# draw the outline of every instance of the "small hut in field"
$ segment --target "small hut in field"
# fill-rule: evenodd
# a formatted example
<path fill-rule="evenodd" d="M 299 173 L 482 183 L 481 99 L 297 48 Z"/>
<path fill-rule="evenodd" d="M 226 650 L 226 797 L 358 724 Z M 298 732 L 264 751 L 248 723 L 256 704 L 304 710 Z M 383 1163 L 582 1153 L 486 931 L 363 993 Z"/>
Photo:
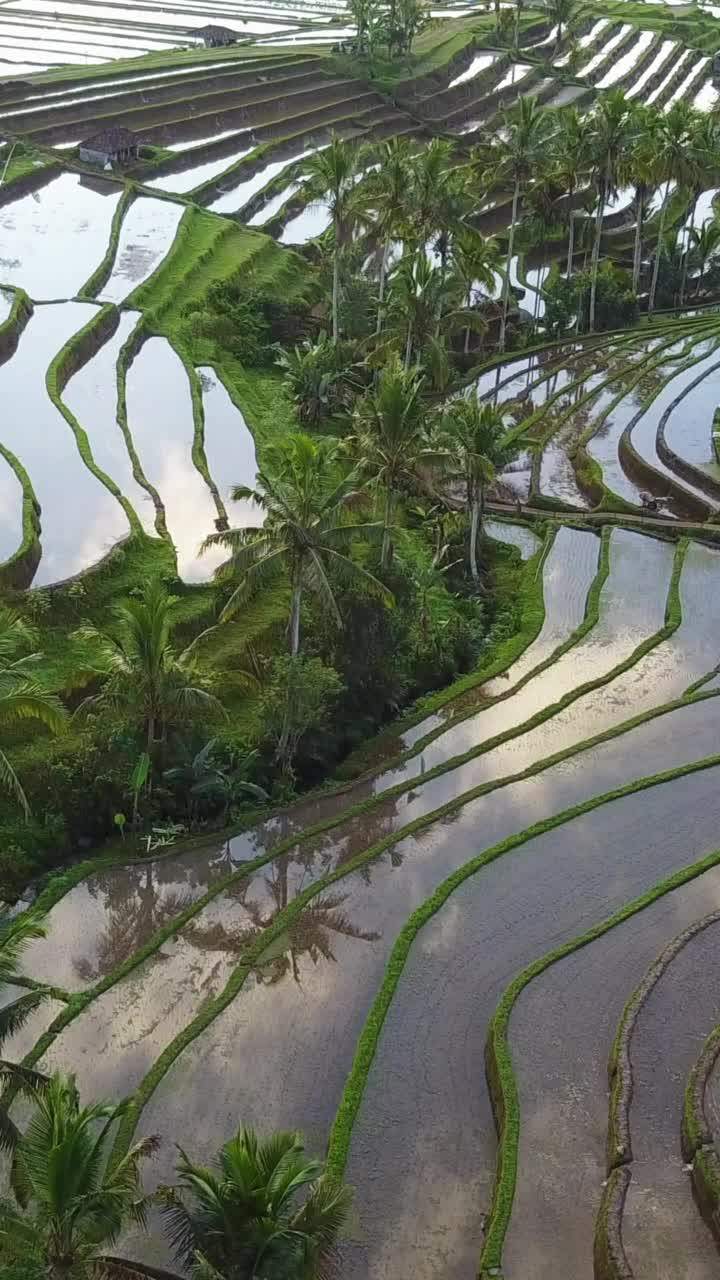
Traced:
<path fill-rule="evenodd" d="M 206 47 L 211 48 L 225 47 L 236 43 L 239 37 L 239 33 L 229 28 L 219 25 L 209 24 L 204 27 L 196 30 L 192 33 L 203 39 Z"/>
<path fill-rule="evenodd" d="M 113 126 L 80 143 L 79 156 L 81 161 L 104 168 L 126 163 L 138 159 L 140 140 L 136 134 L 121 126 Z"/>

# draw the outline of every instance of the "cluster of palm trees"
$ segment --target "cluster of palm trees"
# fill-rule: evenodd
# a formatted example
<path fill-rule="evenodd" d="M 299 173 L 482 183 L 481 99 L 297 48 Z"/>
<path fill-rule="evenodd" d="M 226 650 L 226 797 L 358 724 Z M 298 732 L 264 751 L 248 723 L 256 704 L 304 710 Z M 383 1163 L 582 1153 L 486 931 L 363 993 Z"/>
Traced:
<path fill-rule="evenodd" d="M 632 262 L 632 291 L 646 294 L 648 312 L 654 309 L 674 185 L 685 193 L 690 225 L 699 196 L 718 177 L 719 127 L 716 118 L 679 99 L 666 112 L 631 99 L 616 89 L 599 95 L 593 108 L 583 116 L 575 107 L 544 108 L 529 94 L 505 112 L 496 133 L 473 148 L 434 138 L 425 148 L 397 138 L 373 150 L 334 137 L 330 145 L 309 158 L 305 167 L 310 198 L 326 204 L 332 218 L 332 340 L 341 337 L 342 265 L 359 243 L 376 249 L 371 258 L 377 282 L 377 323 L 367 350 L 375 361 L 394 348 L 408 367 L 414 360 L 431 371 L 439 354 L 451 352 L 453 335 L 464 328 L 466 353 L 471 329 L 484 333 L 488 322 L 471 304 L 479 289 L 489 294 L 502 273 L 502 290 L 497 347 L 505 350 L 511 294 L 511 266 L 520 233 L 525 247 L 551 242 L 560 258 L 559 240 L 567 237 L 565 275 L 572 276 L 579 253 L 590 248 L 591 284 L 588 313 L 588 330 L 595 329 L 597 276 L 601 260 L 604 215 L 621 188 L 634 189 L 635 235 Z M 477 230 L 477 214 L 506 193 L 510 197 L 504 271 L 500 272 L 498 243 Z M 679 306 L 685 301 L 691 242 L 689 233 L 684 248 Z M 659 214 L 648 229 L 647 206 L 657 193 L 660 197 Z M 650 229 L 655 245 L 652 267 L 644 265 Z"/>
<path fill-rule="evenodd" d="M 9 1156 L 13 1199 L 0 1200 L 0 1280 L 107 1280 L 135 1275 L 132 1264 L 112 1257 L 113 1246 L 126 1228 L 146 1226 L 148 1209 L 158 1205 L 165 1221 L 169 1243 L 180 1266 L 197 1280 L 311 1280 L 322 1275 L 347 1217 L 351 1192 L 325 1172 L 321 1163 L 305 1156 L 302 1136 L 285 1131 L 261 1140 L 252 1129 L 242 1127 L 223 1145 L 213 1166 L 204 1166 L 179 1149 L 175 1183 L 148 1196 L 143 1189 L 141 1167 L 159 1148 L 156 1137 L 142 1138 L 118 1156 L 112 1150 L 113 1137 L 129 1103 L 98 1102 L 83 1106 L 73 1077 L 57 1074 L 50 1078 L 0 1058 L 0 1148 Z M 29 939 L 43 935 L 33 918 L 14 920 L 0 914 L 0 982 L 17 983 L 20 954 Z M 47 993 L 37 988 L 0 1010 L 0 1046 L 18 1030 Z M 20 1094 L 30 1117 L 18 1125 L 8 1112 Z"/>

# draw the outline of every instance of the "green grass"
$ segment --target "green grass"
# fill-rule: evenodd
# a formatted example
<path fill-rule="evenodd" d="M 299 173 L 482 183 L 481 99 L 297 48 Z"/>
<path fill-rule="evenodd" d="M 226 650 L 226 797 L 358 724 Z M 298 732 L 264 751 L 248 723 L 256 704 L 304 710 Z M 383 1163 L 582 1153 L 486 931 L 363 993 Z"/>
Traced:
<path fill-rule="evenodd" d="M 73 432 L 84 464 L 121 504 L 128 519 L 131 532 L 136 535 L 142 534 L 142 526 L 130 502 L 122 493 L 114 480 L 95 463 L 86 431 L 61 398 L 63 390 L 76 368 L 84 362 L 83 355 L 94 347 L 99 348 L 117 326 L 118 312 L 114 306 L 106 305 L 99 310 L 82 329 L 72 336 L 54 357 L 46 373 L 46 387 L 50 398 Z M 77 357 L 78 365 L 74 363 Z"/>
<path fill-rule="evenodd" d="M 107 250 L 102 260 L 85 283 L 78 292 L 78 298 L 94 299 L 107 282 L 112 272 L 116 257 L 122 223 L 130 205 L 135 197 L 135 190 L 126 184 L 112 218 L 110 236 Z"/>
<path fill-rule="evenodd" d="M 666 610 L 666 622 L 663 628 L 645 641 L 623 662 L 605 676 L 578 688 L 555 704 L 543 709 L 529 720 L 437 766 L 423 775 L 423 782 L 452 771 L 464 763 L 544 722 L 584 693 L 601 686 L 633 666 L 637 661 L 676 629 L 681 619 L 679 588 L 680 571 L 686 548 L 686 541 L 676 554 Z M 542 769 L 612 738 L 617 734 L 689 702 L 715 696 L 715 691 L 700 691 L 691 697 L 683 697 L 664 707 L 656 708 L 573 747 L 555 754 L 519 773 L 480 784 L 388 836 L 383 849 L 416 830 L 422 829 L 436 819 L 457 811 L 465 804 L 511 782 L 524 780 Z M 417 779 L 410 779 L 343 810 L 341 814 L 321 821 L 276 846 L 273 857 L 303 845 L 317 836 L 330 831 L 352 818 L 360 816 L 418 786 Z"/>

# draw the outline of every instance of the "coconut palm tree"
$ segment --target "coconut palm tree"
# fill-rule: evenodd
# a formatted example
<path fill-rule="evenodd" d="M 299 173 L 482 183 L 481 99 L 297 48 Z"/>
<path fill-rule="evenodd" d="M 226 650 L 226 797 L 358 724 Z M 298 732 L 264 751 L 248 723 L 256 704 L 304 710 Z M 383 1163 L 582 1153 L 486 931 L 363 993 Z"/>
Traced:
<path fill-rule="evenodd" d="M 592 174 L 597 202 L 594 237 L 591 262 L 591 280 L 589 318 L 589 331 L 594 333 L 597 278 L 605 206 L 608 200 L 616 193 L 618 184 L 618 169 L 622 152 L 630 134 L 630 115 L 628 102 L 622 90 L 611 90 L 601 96 L 589 120 L 592 157 Z"/>
<path fill-rule="evenodd" d="M 505 274 L 503 286 L 501 326 L 499 340 L 500 351 L 504 351 L 510 286 L 510 271 L 513 258 L 519 199 L 522 186 L 529 181 L 538 166 L 544 148 L 548 145 L 553 125 L 552 114 L 538 106 L 534 97 L 526 95 L 510 110 L 504 113 L 504 124 L 493 149 L 492 169 L 487 174 L 488 183 L 494 185 L 511 184 L 513 192 Z"/>
<path fill-rule="evenodd" d="M 664 229 L 669 200 L 670 187 L 673 181 L 679 184 L 691 185 L 693 180 L 693 163 L 691 140 L 697 125 L 698 114 L 691 105 L 678 99 L 659 120 L 654 167 L 657 185 L 664 182 L 664 188 L 658 228 L 657 242 L 648 303 L 648 314 L 653 313 L 661 258 L 664 245 Z"/>
<path fill-rule="evenodd" d="M 170 727 L 223 714 L 221 704 L 211 691 L 213 676 L 200 663 L 195 642 L 181 649 L 173 642 L 173 633 L 181 620 L 178 598 L 169 594 L 160 579 L 150 579 L 135 598 L 128 598 L 113 608 L 113 621 L 105 630 L 87 624 L 75 634 L 93 656 L 85 673 L 101 681 L 101 690 L 82 701 L 75 714 L 80 716 L 96 710 L 113 710 L 143 728 L 146 755 L 152 760 L 159 744 L 164 742 Z M 245 683 L 255 683 L 253 676 L 242 674 Z"/>
<path fill-rule="evenodd" d="M 464 481 L 467 506 L 470 513 L 469 549 L 469 563 L 474 584 L 480 583 L 477 559 L 478 539 L 482 531 L 482 521 L 486 488 L 493 482 L 497 474 L 519 451 L 518 444 L 508 444 L 505 439 L 511 420 L 502 407 L 490 402 L 479 402 L 475 396 L 459 398 L 451 402 L 444 414 L 442 441 Z"/>
<path fill-rule="evenodd" d="M 709 261 L 720 249 L 720 223 L 714 220 L 705 223 L 703 227 L 699 229 L 691 227 L 689 232 L 690 240 L 690 255 L 699 268 L 699 272 L 695 290 L 695 297 L 699 295 L 702 289 L 703 278 Z"/>
<path fill-rule="evenodd" d="M 394 241 L 403 239 L 407 232 L 411 217 L 408 199 L 411 176 L 411 152 L 407 139 L 395 137 L 381 145 L 378 153 L 379 167 L 370 172 L 360 190 L 364 213 L 368 218 L 377 236 L 381 251 L 378 273 L 378 307 L 376 333 L 381 332 L 383 322 L 385 286 L 391 249 Z"/>
<path fill-rule="evenodd" d="M 446 230 L 455 217 L 453 204 L 457 196 L 457 176 L 453 167 L 454 145 L 449 141 L 433 138 L 426 148 L 419 153 L 411 167 L 411 181 L 408 196 L 408 207 L 411 212 L 410 234 L 412 244 L 424 251 L 435 236 Z"/>
<path fill-rule="evenodd" d="M 562 44 L 563 34 L 563 28 L 569 27 L 577 11 L 576 0 L 545 0 L 546 7 L 553 23 L 557 28 L 554 47 L 554 53 L 558 52 Z"/>
<path fill-rule="evenodd" d="M 335 342 L 339 335 L 339 275 L 341 254 L 349 236 L 352 219 L 352 197 L 359 168 L 360 154 L 356 145 L 333 134 L 329 145 L 309 156 L 303 167 L 308 180 L 309 189 L 314 200 L 325 204 L 331 215 L 333 230 L 332 336 Z"/>
<path fill-rule="evenodd" d="M 44 688 L 35 673 L 43 657 L 34 649 L 37 639 L 35 631 L 19 615 L 0 605 L 0 726 L 9 726 L 25 720 L 34 720 L 45 725 L 53 734 L 62 730 L 66 720 L 66 712 L 59 699 Z M 0 786 L 20 804 L 26 816 L 29 816 L 29 806 L 20 781 L 6 753 L 0 749 Z"/>
<path fill-rule="evenodd" d="M 34 1113 L 17 1146 L 16 1157 L 25 1212 L 7 1203 L 0 1204 L 0 1253 L 4 1242 L 26 1241 L 28 1257 L 40 1260 L 46 1280 L 74 1280 L 91 1274 L 92 1264 L 114 1242 L 123 1226 L 132 1223 L 144 1226 L 148 1201 L 141 1190 L 140 1163 L 157 1149 L 157 1138 L 147 1138 L 135 1143 L 120 1161 L 110 1164 L 110 1131 L 124 1113 L 128 1105 L 101 1102 L 83 1108 L 72 1076 L 54 1075 L 36 1097 Z"/>
<path fill-rule="evenodd" d="M 720 127 L 711 114 L 697 113 L 691 125 L 690 143 L 686 157 L 687 169 L 686 179 L 690 178 L 691 188 L 686 224 L 687 235 L 683 257 L 683 266 L 679 299 L 680 307 L 684 303 L 687 284 L 687 278 L 692 240 L 692 233 L 698 200 L 703 191 L 715 183 L 718 171 L 717 155 L 720 148 Z"/>
<path fill-rule="evenodd" d="M 234 488 L 231 497 L 239 501 L 250 499 L 265 516 L 261 527 L 234 529 L 211 535 L 203 546 L 225 546 L 232 554 L 228 565 L 220 570 L 220 580 L 228 579 L 236 584 L 221 614 L 221 622 L 235 615 L 253 588 L 284 572 L 289 579 L 291 591 L 290 648 L 293 657 L 299 653 L 301 606 L 306 589 L 316 595 L 341 627 L 342 621 L 328 573 L 329 567 L 363 582 L 368 589 L 391 603 L 391 596 L 377 578 L 354 561 L 348 553 L 355 542 L 379 539 L 381 526 L 375 523 L 351 524 L 347 518 L 348 509 L 358 498 L 352 475 L 343 470 L 337 441 L 317 440 L 296 432 L 265 451 L 265 459 L 254 490 L 242 485 Z"/>
<path fill-rule="evenodd" d="M 486 327 L 483 317 L 464 308 L 465 283 L 454 273 L 449 274 L 440 266 L 435 266 L 421 248 L 413 254 L 405 254 L 392 277 L 388 308 L 388 333 L 398 346 L 404 347 L 404 368 L 409 368 L 413 354 L 421 364 L 433 341 L 447 336 L 468 326 L 483 332 Z"/>
<path fill-rule="evenodd" d="M 568 247 L 566 273 L 568 280 L 572 273 L 574 252 L 576 205 L 578 193 L 587 181 L 591 168 L 591 160 L 588 131 L 586 120 L 574 106 L 560 108 L 556 113 L 557 131 L 554 136 L 550 159 L 550 167 L 559 186 L 565 191 L 566 201 L 559 211 L 561 217 L 564 210 L 568 229 Z"/>
<path fill-rule="evenodd" d="M 195 1163 L 181 1148 L 177 1170 L 178 1184 L 161 1190 L 167 1234 L 178 1261 L 209 1280 L 274 1280 L 281 1276 L 289 1280 L 310 1280 L 323 1275 L 350 1207 L 351 1191 L 324 1174 L 322 1163 L 306 1158 L 301 1134 L 282 1131 L 262 1140 L 251 1128 L 241 1128 L 221 1149 L 213 1168 Z"/>
<path fill-rule="evenodd" d="M 498 245 L 495 239 L 483 235 L 469 226 L 466 231 L 455 239 L 452 251 L 452 265 L 458 277 L 463 281 L 466 297 L 466 306 L 469 310 L 473 303 L 473 290 L 479 287 L 486 290 L 488 294 L 494 293 L 496 282 L 495 273 L 498 261 Z M 464 351 L 466 355 L 469 351 L 471 326 L 466 325 L 465 330 Z"/>
<path fill-rule="evenodd" d="M 439 456 L 429 432 L 421 396 L 423 380 L 418 371 L 404 368 L 397 355 L 393 355 L 381 372 L 376 389 L 361 401 L 356 411 L 355 434 L 347 444 L 358 463 L 360 474 L 366 477 L 381 497 L 383 509 L 383 533 L 381 561 L 384 568 L 388 567 L 393 552 L 392 533 L 397 495 L 403 484 L 416 484 L 420 470 L 437 465 Z"/>
<path fill-rule="evenodd" d="M 637 293 L 639 287 L 642 258 L 644 221 L 646 205 L 655 187 L 656 159 L 660 118 L 657 111 L 641 102 L 632 102 L 629 107 L 628 139 L 620 154 L 617 169 L 618 181 L 621 186 L 633 186 L 636 218 L 633 257 L 632 288 Z"/>
<path fill-rule="evenodd" d="M 36 989 L 23 994 L 0 1007 L 0 1149 L 10 1151 L 15 1149 L 19 1136 L 17 1128 L 9 1114 L 8 1107 L 12 1096 L 17 1089 L 33 1092 L 43 1084 L 44 1076 L 2 1058 L 2 1049 L 5 1042 L 22 1028 L 30 1015 L 46 997 L 46 991 Z M 0 910 L 0 989 L 14 988 L 20 975 L 20 962 L 23 951 L 29 942 L 44 936 L 44 931 L 31 915 L 14 919 L 4 910 Z"/>

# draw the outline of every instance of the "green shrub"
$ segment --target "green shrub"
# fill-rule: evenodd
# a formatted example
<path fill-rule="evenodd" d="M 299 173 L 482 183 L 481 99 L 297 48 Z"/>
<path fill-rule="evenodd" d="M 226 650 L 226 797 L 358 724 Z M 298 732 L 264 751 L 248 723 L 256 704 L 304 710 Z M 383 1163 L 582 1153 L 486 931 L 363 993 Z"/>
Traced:
<path fill-rule="evenodd" d="M 567 330 L 580 310 L 580 331 L 588 329 L 592 274 L 589 269 L 572 274 L 570 278 L 554 273 L 545 284 L 544 291 L 546 300 L 545 323 L 550 333 L 557 334 Z M 598 272 L 595 315 L 595 330 L 609 330 L 629 327 L 636 321 L 638 312 L 638 299 L 631 286 L 630 274 L 607 259 L 600 264 Z"/>
<path fill-rule="evenodd" d="M 181 312 L 188 342 L 198 336 L 212 339 L 225 351 L 249 366 L 269 365 L 274 361 L 272 342 L 292 343 L 302 336 L 306 328 L 306 313 L 280 299 L 252 278 L 246 279 L 239 275 L 231 279 L 217 281 L 210 287 L 199 310 L 197 301 L 189 304 Z"/>

